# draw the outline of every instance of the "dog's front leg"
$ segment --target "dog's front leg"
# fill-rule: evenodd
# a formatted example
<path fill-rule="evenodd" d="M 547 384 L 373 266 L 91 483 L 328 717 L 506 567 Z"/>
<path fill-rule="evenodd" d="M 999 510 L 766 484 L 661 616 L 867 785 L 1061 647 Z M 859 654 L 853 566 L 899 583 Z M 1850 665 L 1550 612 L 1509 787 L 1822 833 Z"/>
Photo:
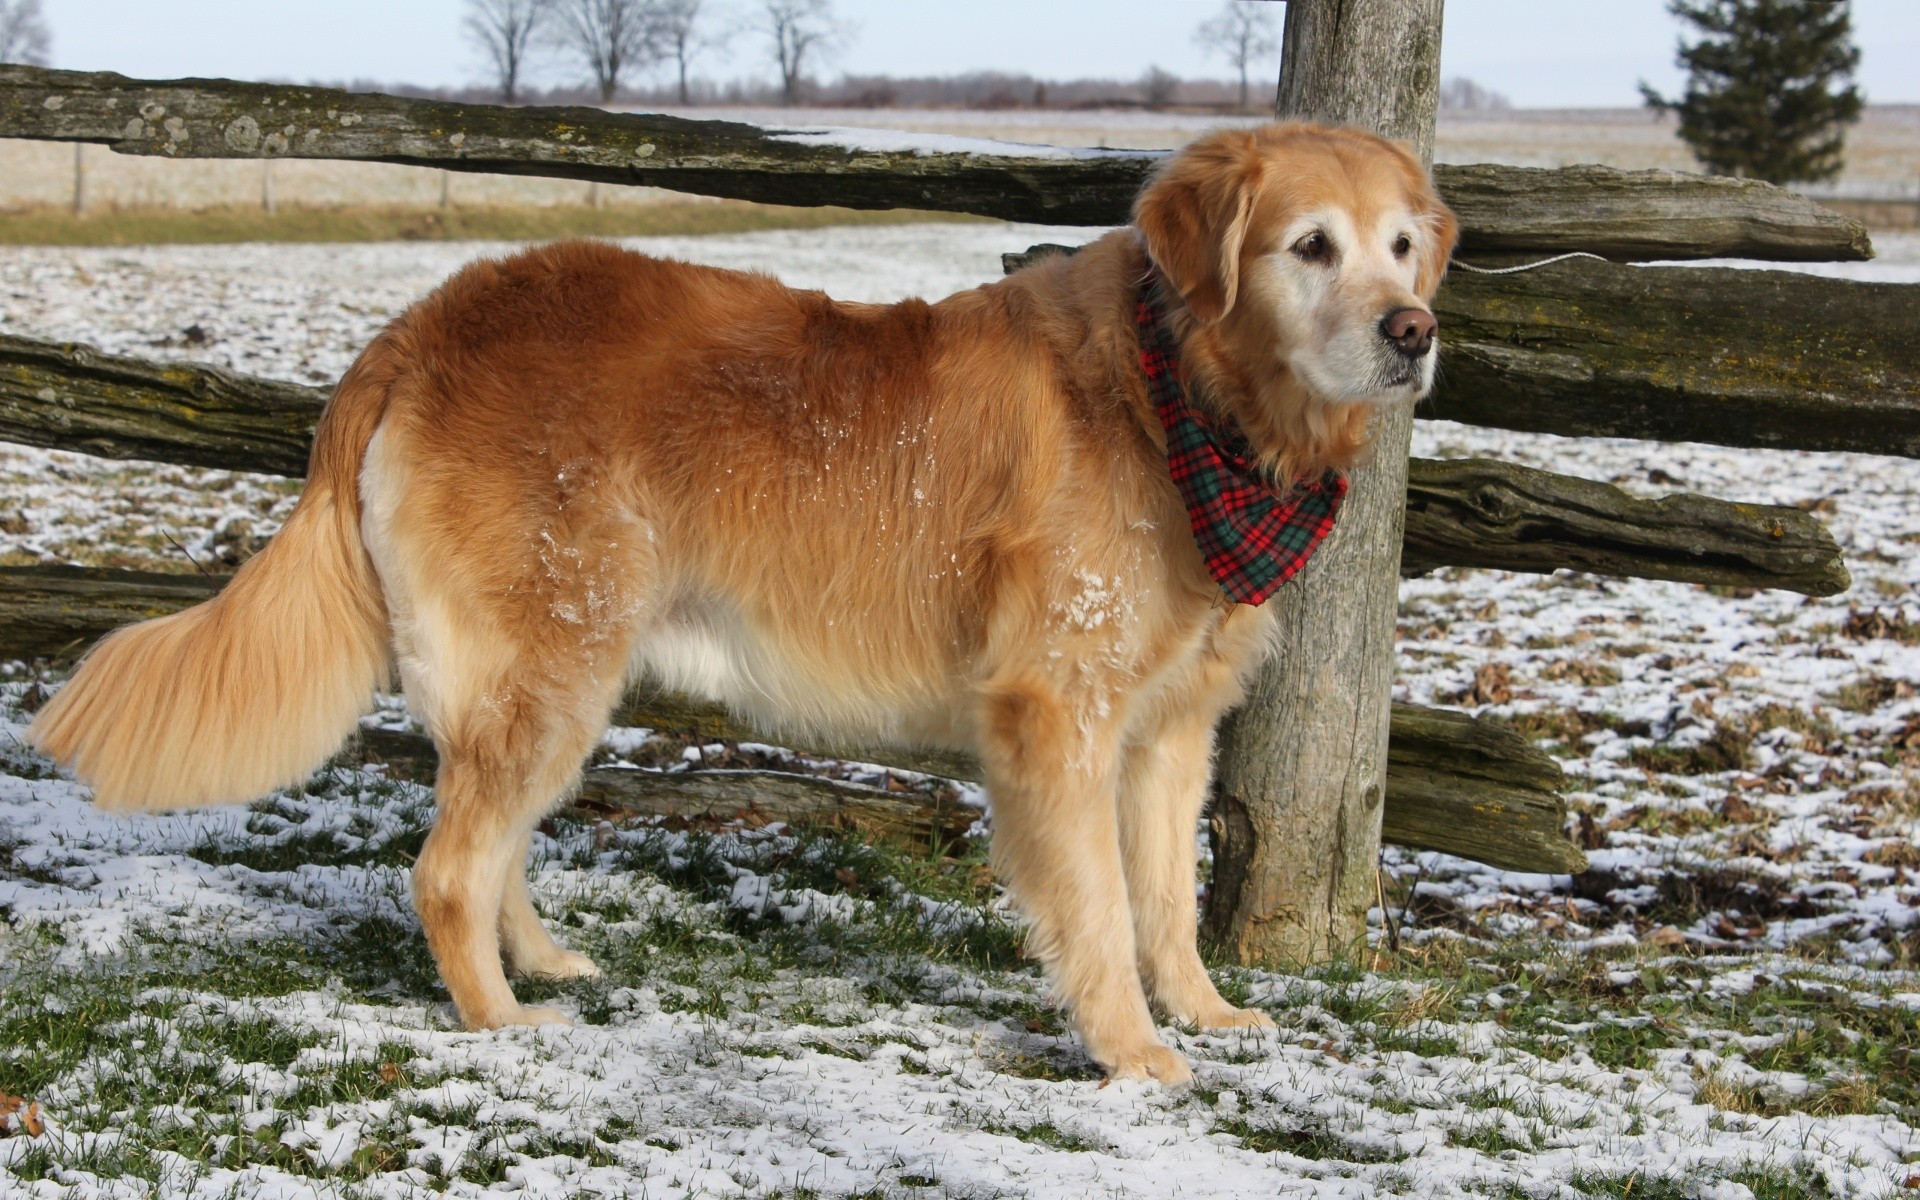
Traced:
<path fill-rule="evenodd" d="M 1197 826 L 1210 781 L 1216 708 L 1197 703 L 1126 749 L 1119 789 L 1120 833 L 1141 974 L 1157 1006 L 1167 1017 L 1205 1029 L 1274 1027 L 1272 1019 L 1258 1010 L 1236 1008 L 1219 995 L 1197 950 Z"/>
<path fill-rule="evenodd" d="M 1191 1081 L 1186 1059 L 1160 1042 L 1136 968 L 1136 949 L 1123 872 L 1116 809 L 1118 737 L 1111 720 L 1091 698 L 1065 694 L 1049 683 L 1021 681 L 992 688 L 983 699 L 982 747 L 993 814 L 992 850 L 995 869 L 1008 884 L 1030 924 L 1029 951 L 1043 963 L 1090 1056 L 1115 1078 L 1152 1078 L 1173 1086 Z"/>

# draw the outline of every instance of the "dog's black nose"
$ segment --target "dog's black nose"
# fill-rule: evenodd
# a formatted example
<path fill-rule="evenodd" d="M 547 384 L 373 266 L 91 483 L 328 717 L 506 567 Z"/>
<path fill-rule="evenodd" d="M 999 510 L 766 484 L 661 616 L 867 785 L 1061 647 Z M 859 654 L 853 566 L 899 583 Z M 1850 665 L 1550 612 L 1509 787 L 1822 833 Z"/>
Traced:
<path fill-rule="evenodd" d="M 1419 308 L 1401 308 L 1388 314 L 1380 324 L 1381 333 L 1402 354 L 1410 358 L 1418 358 L 1427 354 L 1431 349 L 1438 326 L 1437 318 L 1430 312 Z"/>

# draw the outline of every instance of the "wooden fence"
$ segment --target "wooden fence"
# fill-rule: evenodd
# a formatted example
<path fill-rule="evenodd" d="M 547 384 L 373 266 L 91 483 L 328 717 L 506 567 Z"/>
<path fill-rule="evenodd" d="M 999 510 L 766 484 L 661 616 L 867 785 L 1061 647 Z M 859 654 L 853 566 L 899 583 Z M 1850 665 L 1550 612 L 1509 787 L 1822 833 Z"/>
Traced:
<path fill-rule="evenodd" d="M 1471 166 L 1438 168 L 1440 188 L 1463 220 L 1462 255 L 1511 256 L 1583 251 L 1604 257 L 1508 276 L 1452 275 L 1436 306 L 1447 331 L 1447 370 L 1424 415 L 1508 429 L 1920 456 L 1920 339 L 1887 333 L 1920 328 L 1920 288 L 1856 283 L 1763 271 L 1629 266 L 1626 261 L 1734 256 L 1782 261 L 1859 260 L 1872 252 L 1860 225 L 1769 184 L 1657 172 Z M 570 108 L 502 108 L 220 80 L 142 81 L 111 75 L 0 66 L 0 136 L 104 144 L 121 153 L 224 158 L 335 158 L 592 180 L 782 203 L 935 209 L 1051 224 L 1118 224 L 1159 154 L 1075 151 L 943 139 L 915 148 L 870 131 L 822 132 Z M 1800 510 L 1682 496 L 1640 501 L 1600 482 L 1471 459 L 1410 464 L 1401 562 L 1409 574 L 1445 565 L 1597 573 L 1834 594 L 1849 583 L 1837 546 L 1818 521 Z M 0 439 L 102 455 L 299 476 L 325 391 L 202 367 L 108 356 L 82 346 L 0 337 Z M 1585 857 L 1565 839 L 1558 767 L 1512 734 L 1456 713 L 1398 705 L 1391 716 L 1383 836 L 1523 871 L 1578 871 Z M 842 821 L 917 839 L 950 836 L 964 817 L 849 784 L 764 773 L 722 779 L 590 771 L 584 799 L 607 810 L 696 813 L 743 808 Z M 189 578 L 69 569 L 0 570 L 0 654 L 63 656 L 114 625 L 192 604 L 217 584 Z M 627 721 L 714 737 L 758 737 L 712 706 L 650 692 L 630 700 Z M 813 745 L 811 750 L 958 778 L 978 777 L 970 759 L 898 747 Z M 431 759 L 422 739 L 370 734 L 368 752 L 419 765 Z"/>

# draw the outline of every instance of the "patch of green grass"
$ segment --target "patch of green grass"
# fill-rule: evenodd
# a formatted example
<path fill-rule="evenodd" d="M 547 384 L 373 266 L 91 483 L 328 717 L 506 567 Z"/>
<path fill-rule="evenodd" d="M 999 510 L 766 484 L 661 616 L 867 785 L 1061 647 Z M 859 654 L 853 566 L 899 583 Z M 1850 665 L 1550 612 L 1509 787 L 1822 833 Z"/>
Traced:
<path fill-rule="evenodd" d="M 1322 1120 L 1309 1119 L 1288 1127 L 1254 1123 L 1243 1117 L 1215 1123 L 1210 1132 L 1235 1137 L 1245 1149 L 1258 1153 L 1282 1153 L 1314 1161 L 1332 1161 L 1362 1164 L 1383 1163 L 1401 1161 L 1405 1156 L 1384 1148 L 1354 1142 L 1328 1129 Z"/>
<path fill-rule="evenodd" d="M 407 1067 L 416 1059 L 411 1047 L 393 1042 L 383 1042 L 374 1049 L 370 1058 L 351 1057 L 310 1067 L 298 1075 L 299 1083 L 282 1105 L 296 1111 L 325 1104 L 386 1099 L 403 1090 L 430 1082 L 412 1077 Z"/>
<path fill-rule="evenodd" d="M 404 783 L 328 767 L 317 774 L 299 789 L 308 797 L 350 799 L 361 808 L 352 814 L 345 830 L 308 830 L 310 811 L 298 798 L 277 794 L 253 803 L 246 827 L 247 840 L 214 833 L 185 853 L 210 865 L 242 865 L 261 872 L 290 872 L 304 866 L 412 866 L 431 827 L 433 808 L 432 792 Z M 378 804 L 383 810 L 378 817 L 367 809 Z"/>
<path fill-rule="evenodd" d="M 1629 751 L 1628 759 L 1633 765 L 1656 773 L 1695 776 L 1748 769 L 1752 761 L 1753 734 L 1721 723 L 1705 740 L 1686 746 L 1661 745 L 1634 747 Z"/>
<path fill-rule="evenodd" d="M 1536 1134 L 1523 1141 L 1515 1140 L 1498 1121 L 1482 1121 L 1470 1128 L 1448 1129 L 1446 1139 L 1449 1146 L 1468 1149 L 1492 1156 L 1513 1152 L 1530 1152 L 1541 1148 L 1542 1141 Z"/>
<path fill-rule="evenodd" d="M 1009 1136 L 1021 1141 L 1070 1152 L 1090 1152 L 1102 1150 L 1103 1146 L 1087 1141 L 1059 1128 L 1050 1122 L 1042 1122 L 1023 1126 L 992 1122 L 981 1126 L 981 1132 L 992 1135 Z"/>
<path fill-rule="evenodd" d="M 1720 1178 L 1749 1187 L 1757 1200 L 1825 1200 L 1832 1195 L 1823 1178 L 1813 1171 L 1749 1169 L 1722 1176 L 1670 1178 L 1633 1171 L 1619 1176 L 1577 1172 L 1569 1184 L 1583 1200 L 1690 1200 L 1699 1194 L 1701 1185 Z"/>
<path fill-rule="evenodd" d="M 533 1125 L 511 1125 L 502 1123 L 485 1126 L 480 1131 L 473 1146 L 461 1159 L 456 1174 L 459 1179 L 486 1187 L 508 1182 L 508 1171 L 522 1158 L 534 1160 L 563 1157 L 580 1161 L 591 1167 L 619 1166 L 620 1159 L 594 1135 L 586 1134 L 570 1137 L 546 1132 Z"/>
<path fill-rule="evenodd" d="M 791 207 L 725 200 L 595 209 L 562 207 L 413 208 L 401 207 L 287 208 L 271 214 L 255 209 L 126 209 L 97 211 L 81 216 L 53 208 L 0 213 L 0 245 L 123 245 L 258 242 L 361 242 L 411 240 L 544 240 L 569 237 L 618 237 L 739 233 L 758 230 L 979 220 L 961 215 L 903 210 L 857 210 L 833 207 Z"/>

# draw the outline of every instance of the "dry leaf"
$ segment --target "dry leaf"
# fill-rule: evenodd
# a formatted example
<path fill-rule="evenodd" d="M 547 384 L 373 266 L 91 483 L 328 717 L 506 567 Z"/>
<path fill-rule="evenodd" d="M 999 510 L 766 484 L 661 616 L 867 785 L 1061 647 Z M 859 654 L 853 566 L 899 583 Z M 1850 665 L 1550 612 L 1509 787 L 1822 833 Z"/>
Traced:
<path fill-rule="evenodd" d="M 37 1137 L 45 1131 L 40 1104 L 0 1090 L 0 1133 L 10 1132 L 9 1126 L 17 1122 L 17 1129 L 31 1137 Z"/>
<path fill-rule="evenodd" d="M 1510 665 L 1503 663 L 1487 663 L 1476 669 L 1473 684 L 1454 698 L 1456 702 L 1470 706 L 1508 703 L 1513 697 Z"/>

